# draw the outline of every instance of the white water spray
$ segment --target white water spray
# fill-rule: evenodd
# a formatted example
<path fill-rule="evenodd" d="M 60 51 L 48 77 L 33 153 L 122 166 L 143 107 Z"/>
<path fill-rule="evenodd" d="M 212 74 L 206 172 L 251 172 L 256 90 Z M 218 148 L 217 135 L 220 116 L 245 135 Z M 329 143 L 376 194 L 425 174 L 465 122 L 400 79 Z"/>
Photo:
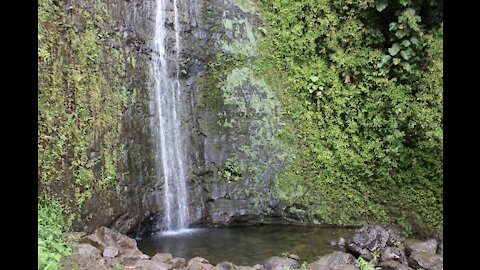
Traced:
<path fill-rule="evenodd" d="M 182 99 L 182 91 L 179 79 L 180 65 L 180 25 L 178 21 L 178 13 L 177 0 L 173 0 L 175 41 L 174 48 L 175 53 L 169 56 L 166 42 L 167 38 L 166 17 L 166 0 L 156 0 L 156 6 L 155 30 L 153 42 L 153 50 L 151 66 L 151 75 L 152 91 L 154 95 L 152 109 L 156 114 L 152 126 L 155 139 L 157 174 L 160 182 L 162 172 L 163 176 L 164 199 L 163 203 L 164 209 L 164 222 L 158 225 L 162 231 L 170 232 L 185 230 L 188 226 L 188 212 L 185 167 L 186 163 L 186 146 L 185 133 L 182 127 L 182 109 L 185 103 Z M 175 70 L 175 76 L 168 75 L 170 70 Z M 169 65 L 168 58 L 173 59 L 174 63 Z M 158 201 L 159 206 L 162 206 L 162 202 Z"/>

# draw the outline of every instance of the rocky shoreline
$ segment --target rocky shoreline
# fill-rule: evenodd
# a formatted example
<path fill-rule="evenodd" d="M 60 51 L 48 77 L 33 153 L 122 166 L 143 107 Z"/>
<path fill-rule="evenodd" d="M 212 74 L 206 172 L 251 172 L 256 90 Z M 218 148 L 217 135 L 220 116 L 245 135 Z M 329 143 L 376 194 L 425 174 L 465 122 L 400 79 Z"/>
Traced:
<path fill-rule="evenodd" d="M 362 269 L 359 262 L 359 258 L 372 263 L 377 269 L 388 270 L 443 270 L 443 233 L 439 233 L 436 237 L 425 241 L 400 237 L 398 232 L 390 225 L 365 225 L 359 229 L 355 231 L 351 238 L 341 238 L 331 241 L 332 245 L 338 246 L 340 250 L 319 257 L 316 261 L 309 263 L 303 262 L 299 256 L 292 254 L 267 258 L 263 263 L 252 266 L 239 266 L 226 261 L 213 265 L 207 259 L 200 257 L 195 257 L 189 260 L 166 253 L 158 253 L 151 257 L 143 253 L 138 249 L 136 240 L 109 228 L 101 227 L 95 230 L 92 234 L 78 233 L 73 233 L 66 236 L 74 248 L 73 254 L 62 258 L 62 268 L 67 269 L 90 269 L 94 270 L 117 269 L 162 270 L 180 269 L 185 270 L 288 270 L 294 269 L 311 270 L 357 270 Z"/>

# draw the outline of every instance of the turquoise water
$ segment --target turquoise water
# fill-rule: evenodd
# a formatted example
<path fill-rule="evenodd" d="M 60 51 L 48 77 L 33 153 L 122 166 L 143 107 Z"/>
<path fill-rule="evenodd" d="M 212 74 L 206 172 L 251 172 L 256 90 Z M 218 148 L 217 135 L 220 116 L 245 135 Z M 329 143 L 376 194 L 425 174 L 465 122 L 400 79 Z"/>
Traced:
<path fill-rule="evenodd" d="M 182 257 L 188 259 L 198 256 L 208 259 L 214 265 L 223 261 L 228 261 L 238 265 L 246 265 L 250 266 L 259 263 L 272 256 L 281 256 L 285 253 L 293 253 L 299 256 L 301 261 L 313 262 L 319 256 L 326 254 L 339 249 L 330 244 L 330 240 L 336 240 L 340 237 L 349 237 L 353 230 L 344 228 L 332 228 L 283 225 L 263 225 L 261 226 L 205 228 L 195 228 L 176 234 L 172 233 L 151 235 L 147 238 L 137 240 L 138 246 L 141 251 L 151 256 L 159 252 L 171 253 L 175 257 Z"/>

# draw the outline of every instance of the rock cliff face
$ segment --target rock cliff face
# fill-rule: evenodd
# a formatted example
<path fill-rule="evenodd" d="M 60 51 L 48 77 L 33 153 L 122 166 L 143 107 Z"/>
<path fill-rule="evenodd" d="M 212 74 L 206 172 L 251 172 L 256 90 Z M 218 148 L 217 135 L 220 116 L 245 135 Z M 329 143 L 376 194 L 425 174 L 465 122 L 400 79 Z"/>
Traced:
<path fill-rule="evenodd" d="M 256 54 L 258 40 L 261 36 L 257 29 L 262 25 L 256 6 L 252 1 L 209 0 L 207 1 L 182 1 L 181 33 L 183 67 L 185 74 L 183 85 L 185 90 L 190 93 L 190 117 L 191 159 L 189 180 L 190 194 L 190 220 L 194 223 L 205 223 L 227 224 L 233 222 L 258 222 L 268 209 L 269 183 L 274 177 L 274 172 L 280 164 L 279 159 L 275 155 L 280 153 L 280 143 L 276 136 L 276 131 L 280 123 L 278 112 L 278 102 L 270 87 L 249 68 L 249 59 L 253 59 Z"/>
<path fill-rule="evenodd" d="M 98 8 L 102 8 L 110 18 L 101 18 L 105 23 L 102 32 L 115 34 L 121 38 L 111 42 L 105 50 L 109 52 L 115 49 L 121 52 L 121 57 L 129 64 L 124 67 L 126 76 L 122 78 L 127 95 L 132 99 L 124 112 L 119 143 L 124 146 L 123 155 L 117 157 L 119 160 L 117 170 L 117 187 L 119 192 L 112 191 L 107 193 L 94 192 L 93 197 L 85 202 L 79 221 L 74 224 L 76 229 L 90 232 L 103 225 L 112 226 L 122 232 L 130 232 L 136 229 L 138 222 L 150 212 L 156 210 L 151 200 L 152 196 L 155 192 L 155 176 L 153 172 L 154 161 L 151 132 L 148 123 L 150 115 L 148 103 L 150 97 L 148 92 L 149 64 L 151 53 L 149 44 L 153 26 L 151 22 L 155 6 L 155 1 L 104 1 L 78 0 L 64 2 L 64 9 L 78 9 L 99 16 Z M 72 13 L 72 21 L 82 21 L 82 13 Z"/>
<path fill-rule="evenodd" d="M 190 223 L 197 224 L 205 223 L 228 224 L 233 222 L 248 223 L 261 221 L 264 215 L 269 215 L 276 202 L 270 196 L 269 185 L 275 178 L 275 172 L 282 164 L 286 156 L 277 135 L 281 122 L 278 112 L 279 103 L 269 85 L 250 68 L 249 62 L 254 59 L 261 34 L 258 30 L 262 23 L 255 3 L 250 0 L 178 0 L 180 31 L 180 82 L 185 98 L 183 123 L 189 139 L 189 155 L 187 185 L 189 192 Z M 152 96 L 149 82 L 152 38 L 155 18 L 155 0 L 119 0 L 101 2 L 114 21 L 105 25 L 105 31 L 117 31 L 124 39 L 110 46 L 129 50 L 133 63 L 126 73 L 125 88 L 130 93 L 135 93 L 135 101 L 125 110 L 121 140 L 125 147 L 124 155 L 120 157 L 119 180 L 121 191 L 118 196 L 105 197 L 97 196 L 87 202 L 82 218 L 82 230 L 91 231 L 100 226 L 108 226 L 124 233 L 145 233 L 151 229 L 152 220 L 161 219 L 163 213 L 156 201 L 164 188 L 154 170 L 154 144 L 149 123 L 153 115 L 149 108 Z M 173 1 L 167 1 L 167 50 L 174 50 L 174 26 Z M 90 1 L 83 0 L 72 3 L 89 9 Z M 104 214 L 108 205 L 110 214 Z M 94 12 L 92 5 L 89 12 Z"/>

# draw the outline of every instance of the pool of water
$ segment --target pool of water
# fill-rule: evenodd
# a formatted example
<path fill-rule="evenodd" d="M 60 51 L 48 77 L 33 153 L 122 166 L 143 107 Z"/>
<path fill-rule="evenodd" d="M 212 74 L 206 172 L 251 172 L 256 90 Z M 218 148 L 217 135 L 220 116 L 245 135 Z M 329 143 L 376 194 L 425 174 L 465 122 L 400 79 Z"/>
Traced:
<path fill-rule="evenodd" d="M 138 247 L 142 252 L 152 256 L 159 252 L 171 253 L 175 257 L 182 257 L 188 259 L 198 256 L 208 259 L 214 265 L 223 261 L 228 261 L 238 265 L 253 265 L 259 263 L 272 256 L 280 256 L 284 253 L 293 253 L 299 255 L 301 261 L 313 262 L 319 256 L 332 252 L 339 249 L 330 245 L 329 240 L 336 240 L 340 237 L 347 237 L 351 235 L 353 230 L 344 228 L 331 228 L 304 226 L 282 225 L 262 225 L 260 226 L 235 227 L 201 228 L 189 229 L 183 232 L 151 235 L 147 238 L 137 239 Z"/>

